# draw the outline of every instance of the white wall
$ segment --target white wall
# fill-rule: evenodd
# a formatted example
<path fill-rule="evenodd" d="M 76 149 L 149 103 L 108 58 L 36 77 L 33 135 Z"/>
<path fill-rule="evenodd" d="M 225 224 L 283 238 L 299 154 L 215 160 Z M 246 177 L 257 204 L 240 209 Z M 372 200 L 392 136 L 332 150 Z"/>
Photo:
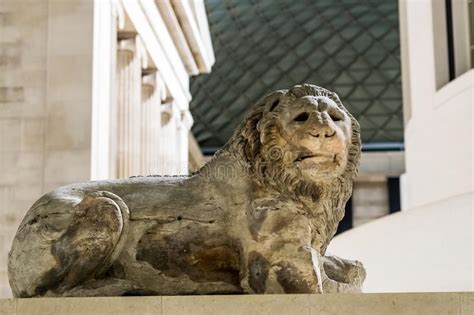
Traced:
<path fill-rule="evenodd" d="M 435 58 L 435 45 L 434 38 L 440 34 L 433 34 L 433 25 L 441 22 L 432 18 L 432 0 L 418 0 L 416 1 L 403 1 L 407 15 L 401 21 L 406 24 L 401 28 L 407 31 L 400 46 L 406 59 L 401 61 L 408 64 L 403 74 L 403 80 L 409 82 L 404 91 L 406 104 L 411 108 L 411 115 L 405 127 L 406 169 L 407 174 L 405 179 L 404 196 L 407 208 L 411 208 L 465 193 L 473 191 L 473 129 L 474 71 L 470 70 L 449 83 L 438 90 L 436 88 L 436 68 L 443 66 L 435 61 L 448 63 L 447 59 Z"/>
<path fill-rule="evenodd" d="M 408 200 L 408 208 L 414 207 L 450 197 L 473 191 L 473 148 L 474 144 L 473 131 L 474 81 L 474 70 L 470 70 L 430 95 L 421 91 L 417 91 L 412 94 L 424 94 L 426 101 L 412 104 L 413 108 L 422 107 L 424 111 L 414 110 L 411 119 L 406 127 L 405 136 L 407 180 L 406 192 Z"/>
<path fill-rule="evenodd" d="M 364 286 L 364 292 L 415 292 L 474 291 L 474 280 L 473 265 L 474 259 L 473 228 L 473 220 L 472 205 L 474 201 L 473 193 L 447 199 L 440 202 L 413 209 L 396 213 L 366 224 L 339 235 L 329 245 L 328 252 L 344 258 L 362 261 L 367 271 L 367 276 Z"/>

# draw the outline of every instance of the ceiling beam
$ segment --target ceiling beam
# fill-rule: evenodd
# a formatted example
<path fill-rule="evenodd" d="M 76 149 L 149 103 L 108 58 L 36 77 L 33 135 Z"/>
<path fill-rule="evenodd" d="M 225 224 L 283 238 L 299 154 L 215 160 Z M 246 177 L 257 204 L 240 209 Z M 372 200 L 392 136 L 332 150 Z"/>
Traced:
<path fill-rule="evenodd" d="M 192 9 L 188 1 L 182 0 L 170 0 L 182 28 L 185 36 L 190 47 L 195 60 L 201 73 L 208 73 L 211 71 L 212 63 L 208 56 L 208 54 L 198 26 L 194 17 Z"/>
<path fill-rule="evenodd" d="M 193 55 L 188 44 L 188 43 L 170 2 L 165 0 L 156 0 L 155 2 L 163 19 L 163 20 L 172 36 L 172 39 L 179 53 L 189 75 L 195 75 L 199 74 L 199 70 Z"/>
<path fill-rule="evenodd" d="M 188 110 L 191 97 L 188 89 L 185 89 L 173 69 L 174 65 L 170 62 L 164 49 L 160 44 L 156 35 L 152 27 L 139 2 L 132 0 L 122 0 L 122 4 L 126 12 L 142 39 L 144 44 L 154 63 L 157 67 L 163 77 L 166 78 L 166 84 L 172 96 L 180 110 L 184 111 Z"/>
<path fill-rule="evenodd" d="M 154 31 L 160 45 L 164 48 L 163 50 L 167 57 L 183 88 L 187 93 L 189 98 L 191 97 L 189 90 L 189 75 L 185 67 L 183 60 L 178 52 L 177 48 L 174 43 L 166 25 L 159 12 L 158 8 L 153 0 L 140 0 L 140 3 L 146 16 L 147 16 L 150 25 Z"/>

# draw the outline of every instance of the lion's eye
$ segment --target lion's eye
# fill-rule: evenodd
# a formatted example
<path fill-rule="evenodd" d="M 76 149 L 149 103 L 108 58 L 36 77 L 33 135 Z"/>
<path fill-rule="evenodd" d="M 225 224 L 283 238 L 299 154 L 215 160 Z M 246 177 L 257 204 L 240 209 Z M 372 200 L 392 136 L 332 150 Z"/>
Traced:
<path fill-rule="evenodd" d="M 302 112 L 304 113 L 301 113 L 294 118 L 294 121 L 301 122 L 307 121 L 309 117 L 309 114 L 306 112 Z"/>
<path fill-rule="evenodd" d="M 341 113 L 330 112 L 329 115 L 331 119 L 335 122 L 343 120 L 343 115 L 339 114 Z"/>

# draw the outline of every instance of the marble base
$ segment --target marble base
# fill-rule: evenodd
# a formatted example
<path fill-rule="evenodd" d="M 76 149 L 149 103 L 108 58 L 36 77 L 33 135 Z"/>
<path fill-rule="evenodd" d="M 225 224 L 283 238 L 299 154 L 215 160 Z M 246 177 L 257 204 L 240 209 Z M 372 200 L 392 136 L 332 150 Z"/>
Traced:
<path fill-rule="evenodd" d="M 470 315 L 474 314 L 474 292 L 464 293 L 409 293 L 365 294 L 285 295 L 239 295 L 217 296 L 171 296 L 137 297 L 69 298 L 0 299 L 0 315 L 11 314 L 21 315 L 72 314 L 90 315 L 95 314 L 114 315 L 137 314 L 160 314 L 164 315 L 185 314 L 243 314 L 247 315 L 256 314 L 269 314 L 273 315 L 284 314 L 355 314 L 367 315 L 376 314 L 392 315 L 399 314 L 427 315 L 436 314 Z"/>

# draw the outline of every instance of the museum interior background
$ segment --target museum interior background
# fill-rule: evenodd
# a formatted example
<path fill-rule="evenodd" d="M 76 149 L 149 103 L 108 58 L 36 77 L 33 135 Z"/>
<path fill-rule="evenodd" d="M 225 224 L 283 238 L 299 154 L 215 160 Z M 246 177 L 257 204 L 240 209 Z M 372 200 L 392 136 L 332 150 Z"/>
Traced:
<path fill-rule="evenodd" d="M 474 149 L 473 117 L 474 95 L 474 3 L 469 0 L 315 0 L 311 1 L 235 0 L 0 0 L 0 297 L 11 297 L 6 268 L 7 255 L 19 222 L 33 202 L 46 192 L 74 182 L 152 174 L 184 175 L 196 170 L 224 144 L 250 107 L 265 93 L 306 82 L 336 91 L 345 105 L 362 125 L 363 151 L 360 172 L 338 234 L 328 249 L 335 254 L 363 261 L 367 270 L 365 292 L 454 291 L 474 291 L 473 209 L 474 199 L 473 155 Z"/>

